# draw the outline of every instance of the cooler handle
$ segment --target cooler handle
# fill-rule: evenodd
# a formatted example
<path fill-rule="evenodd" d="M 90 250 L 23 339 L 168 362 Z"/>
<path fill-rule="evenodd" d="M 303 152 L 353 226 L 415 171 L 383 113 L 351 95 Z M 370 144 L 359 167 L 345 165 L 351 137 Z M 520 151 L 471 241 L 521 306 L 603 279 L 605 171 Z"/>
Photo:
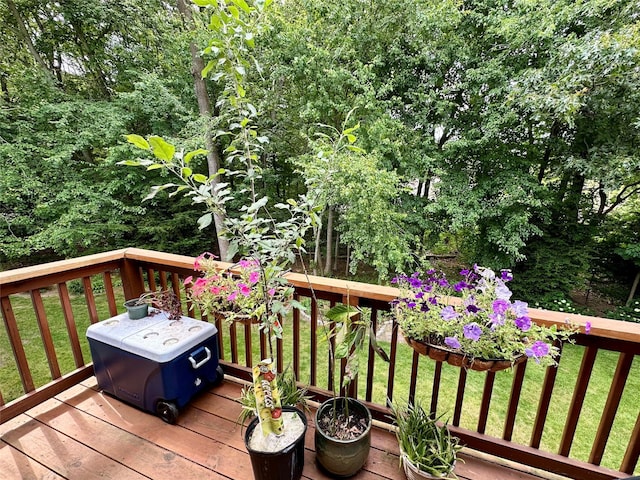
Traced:
<path fill-rule="evenodd" d="M 209 348 L 205 347 L 202 347 L 190 355 L 188 358 L 194 369 L 197 369 L 203 365 L 211 359 L 211 352 Z M 206 354 L 205 356 L 202 360 L 198 361 L 193 356 L 199 354 L 203 349 Z"/>

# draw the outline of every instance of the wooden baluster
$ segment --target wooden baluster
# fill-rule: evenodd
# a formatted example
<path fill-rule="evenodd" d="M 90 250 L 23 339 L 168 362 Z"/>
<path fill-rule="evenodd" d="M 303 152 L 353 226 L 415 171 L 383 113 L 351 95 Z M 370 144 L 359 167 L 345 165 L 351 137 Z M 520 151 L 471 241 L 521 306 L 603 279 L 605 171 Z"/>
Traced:
<path fill-rule="evenodd" d="M 366 401 L 372 401 L 372 396 L 374 379 L 375 361 L 376 354 L 370 342 L 369 341 L 368 356 L 368 361 L 366 383 L 366 388 L 365 397 Z M 377 331 L 377 309 L 372 307 L 371 312 L 370 323 L 372 328 L 370 329 L 369 334 L 375 334 Z"/>
<path fill-rule="evenodd" d="M 30 292 L 32 302 L 46 354 L 52 379 L 56 379 L 61 377 L 61 374 L 53 341 L 40 291 L 38 288 Z"/>
<path fill-rule="evenodd" d="M 639 411 L 633 431 L 631 435 L 627 449 L 619 470 L 629 474 L 632 474 L 638 462 L 640 455 L 640 413 Z"/>
<path fill-rule="evenodd" d="M 465 391 L 467 375 L 467 370 L 464 368 L 460 368 L 459 378 L 453 419 L 452 424 L 459 427 Z"/>
<path fill-rule="evenodd" d="M 431 415 L 435 417 L 437 414 L 437 409 L 441 379 L 442 369 L 442 361 L 436 361 L 434 369 L 434 375 L 432 389 L 430 411 Z M 414 351 L 414 355 L 418 353 Z"/>
<path fill-rule="evenodd" d="M 108 306 L 110 317 L 117 316 L 118 312 L 115 295 L 111 275 L 109 271 L 103 273 L 103 281 L 105 289 Z"/>
<path fill-rule="evenodd" d="M 284 361 L 283 340 L 281 339 L 276 339 L 277 361 L 277 366 L 278 372 L 282 372 L 284 369 Z M 281 324 L 284 329 L 284 320 L 282 316 L 278 315 Z M 264 335 L 261 336 L 264 337 Z"/>
<path fill-rule="evenodd" d="M 245 364 L 248 368 L 253 366 L 252 357 L 252 328 L 251 319 L 247 319 L 243 322 L 244 324 L 244 334 Z"/>
<path fill-rule="evenodd" d="M 62 282 L 57 285 L 59 297 L 61 304 L 70 341 L 76 367 L 79 368 L 85 365 L 77 331 L 77 328 L 66 283 Z"/>
<path fill-rule="evenodd" d="M 230 345 L 231 351 L 232 363 L 237 364 L 238 362 L 237 334 L 236 326 L 236 322 L 231 322 L 229 326 L 229 331 Z"/>
<path fill-rule="evenodd" d="M 217 337 L 218 335 L 218 341 L 219 359 L 224 361 L 225 356 L 224 345 L 223 332 L 224 324 L 225 320 L 223 316 L 219 314 L 215 314 L 214 318 L 214 322 L 218 332 Z"/>
<path fill-rule="evenodd" d="M 394 380 L 395 374 L 396 359 L 398 347 L 398 324 L 394 320 L 393 322 L 391 340 L 390 359 L 390 363 L 388 375 L 387 380 L 387 398 L 389 402 L 393 401 Z"/>
<path fill-rule="evenodd" d="M 563 433 L 558 453 L 564 456 L 568 456 L 570 451 L 583 403 L 588 384 L 590 379 L 598 349 L 597 347 L 589 346 L 585 350 L 573 395 Z"/>
<path fill-rule="evenodd" d="M 310 316 L 311 314 L 310 323 L 310 360 L 310 385 L 315 386 L 317 383 L 317 331 L 318 311 L 318 307 L 316 299 L 312 298 L 311 303 Z"/>
<path fill-rule="evenodd" d="M 262 332 L 259 332 L 260 357 L 263 359 L 267 358 L 269 355 L 267 352 L 268 348 L 267 347 L 267 335 Z M 277 352 L 277 347 L 276 350 Z"/>
<path fill-rule="evenodd" d="M 419 358 L 419 354 L 414 350 L 413 352 L 412 363 L 411 376 L 410 381 L 408 401 L 411 404 L 415 404 L 415 395 L 417 383 L 418 373 Z"/>
<path fill-rule="evenodd" d="M 168 290 L 168 284 L 167 275 L 166 271 L 163 270 L 159 272 L 161 288 L 162 292 Z M 153 283 L 154 287 L 153 289 L 155 292 L 155 276 L 153 275 L 149 278 L 154 278 Z M 153 270 L 151 270 L 151 273 L 153 273 Z"/>
<path fill-rule="evenodd" d="M 7 332 L 17 365 L 23 387 L 24 393 L 29 393 L 35 389 L 31 373 L 23 346 L 16 320 L 9 297 L 1 297 L 0 301 L 2 308 L 2 314 Z"/>
<path fill-rule="evenodd" d="M 99 319 L 92 287 L 91 277 L 83 277 L 84 294 L 89 316 L 90 322 L 93 324 L 98 323 Z"/>
<path fill-rule="evenodd" d="M 618 362 L 606 403 L 598 428 L 589 459 L 589 463 L 600 465 L 613 423 L 634 358 L 634 354 L 622 352 L 619 356 Z"/>
<path fill-rule="evenodd" d="M 527 362 L 523 362 L 516 365 L 515 370 L 515 374 L 513 379 L 508 408 L 503 435 L 503 438 L 510 441 L 512 437 L 520 397 L 526 369 Z"/>
<path fill-rule="evenodd" d="M 148 290 L 151 291 L 156 291 L 157 287 L 155 280 L 155 270 L 151 268 L 147 268 L 147 276 Z"/>
<path fill-rule="evenodd" d="M 359 375 L 355 373 L 353 380 L 349 384 L 346 390 L 343 394 L 349 396 L 353 398 L 357 398 L 358 384 L 358 379 Z M 346 305 L 348 301 L 350 305 L 358 308 L 359 304 L 359 298 L 351 295 L 344 295 L 342 301 Z M 342 378 L 345 378 L 346 372 L 347 358 L 341 360 L 341 372 Z M 359 321 L 362 314 L 358 313 L 357 315 L 352 318 L 352 321 Z M 355 346 L 353 346 L 348 354 L 350 355 L 354 354 L 355 350 Z"/>
<path fill-rule="evenodd" d="M 293 350 L 293 369 L 295 377 L 298 381 L 300 378 L 300 310 L 294 307 L 292 314 L 293 326 L 292 324 Z M 299 301 L 301 300 L 297 292 L 294 296 L 294 300 Z"/>
<path fill-rule="evenodd" d="M 554 367 L 547 367 L 544 379 L 533 428 L 530 443 L 530 447 L 539 448 L 550 404 L 551 398 L 553 392 L 558 371 L 558 366 Z M 563 344 L 558 341 L 556 345 L 560 350 L 561 355 Z"/>
<path fill-rule="evenodd" d="M 182 298 L 180 286 L 181 284 L 180 278 L 178 274 L 172 271 L 171 276 L 171 284 L 173 293 L 175 294 L 180 302 Z"/>
<path fill-rule="evenodd" d="M 328 328 L 329 332 L 329 341 L 328 362 L 327 364 L 328 368 L 328 380 L 327 389 L 333 392 L 335 387 L 334 384 L 335 368 L 333 356 L 336 346 L 334 332 L 335 334 L 335 324 L 332 320 L 325 319 L 325 323 L 324 328 Z M 333 308 L 335 306 L 335 302 L 331 300 L 330 304 L 330 308 Z"/>
<path fill-rule="evenodd" d="M 485 433 L 488 416 L 493 389 L 495 378 L 495 372 L 489 370 L 486 374 L 483 391 L 483 394 L 481 402 L 478 425 L 477 429 L 478 433 Z"/>

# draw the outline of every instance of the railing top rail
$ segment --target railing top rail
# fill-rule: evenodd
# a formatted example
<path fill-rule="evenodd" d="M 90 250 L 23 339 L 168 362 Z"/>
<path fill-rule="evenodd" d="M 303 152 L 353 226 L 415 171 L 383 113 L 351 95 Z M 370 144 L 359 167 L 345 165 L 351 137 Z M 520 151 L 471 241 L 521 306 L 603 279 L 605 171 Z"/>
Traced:
<path fill-rule="evenodd" d="M 132 260 L 154 264 L 176 269 L 189 270 L 193 268 L 194 258 L 189 256 L 166 253 L 136 248 L 128 248 L 35 266 L 0 272 L 0 286 L 18 282 L 22 282 L 49 275 L 99 264 L 122 260 Z M 562 325 L 568 322 L 577 325 L 584 331 L 585 324 L 590 323 L 592 335 L 601 337 L 640 343 L 640 324 L 603 318 L 531 308 L 530 317 L 537 323 L 548 325 Z M 369 299 L 381 302 L 391 302 L 399 293 L 395 287 L 376 285 L 366 283 L 301 274 L 292 272 L 287 275 L 287 279 L 296 287 L 308 289 L 310 284 L 315 291 Z M 232 267 L 231 263 L 219 262 L 221 270 Z"/>
<path fill-rule="evenodd" d="M 15 269 L 0 272 L 0 285 L 7 285 L 20 282 L 29 281 L 39 278 L 70 271 L 112 262 L 122 260 L 125 256 L 126 249 L 122 249 L 75 258 Z"/>

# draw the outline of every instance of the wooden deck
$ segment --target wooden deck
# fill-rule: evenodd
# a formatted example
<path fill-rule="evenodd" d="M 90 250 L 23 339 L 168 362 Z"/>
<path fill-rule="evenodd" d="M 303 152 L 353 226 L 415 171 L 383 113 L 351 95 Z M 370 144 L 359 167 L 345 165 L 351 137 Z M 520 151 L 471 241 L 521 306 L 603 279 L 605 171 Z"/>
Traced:
<path fill-rule="evenodd" d="M 253 478 L 249 456 L 245 449 L 240 427 L 234 423 L 241 407 L 234 399 L 239 396 L 241 385 L 228 379 L 220 385 L 196 397 L 181 413 L 176 425 L 168 425 L 157 417 L 143 412 L 99 391 L 94 376 L 0 426 L 0 478 L 5 479 L 157 479 L 181 480 L 194 479 L 233 479 L 244 480 Z M 393 432 L 377 427 L 374 431 L 369 459 L 363 470 L 352 478 L 356 480 L 403 479 L 404 475 L 398 466 L 398 446 Z M 476 480 L 530 480 L 543 478 L 483 459 L 464 454 L 464 462 L 457 465 L 456 472 L 461 479 Z M 306 437 L 306 453 L 303 479 L 331 479 L 315 463 L 313 422 L 310 422 Z"/>

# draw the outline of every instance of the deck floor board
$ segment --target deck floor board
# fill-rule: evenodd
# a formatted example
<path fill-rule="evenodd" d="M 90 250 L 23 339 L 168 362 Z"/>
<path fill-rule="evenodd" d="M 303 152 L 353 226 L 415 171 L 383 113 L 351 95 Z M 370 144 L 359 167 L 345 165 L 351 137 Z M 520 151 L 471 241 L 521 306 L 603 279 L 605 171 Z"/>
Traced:
<path fill-rule="evenodd" d="M 168 425 L 159 418 L 132 407 L 100 391 L 93 377 L 0 426 L 0 470 L 3 479 L 72 479 L 111 478 L 120 480 L 137 479 L 217 479 L 250 480 L 253 476 L 249 457 L 244 446 L 241 426 L 235 422 L 242 408 L 235 400 L 240 394 L 241 384 L 229 380 L 196 397 L 180 414 L 176 425 Z M 373 429 L 371 453 L 364 468 L 352 478 L 356 480 L 393 480 L 405 478 L 398 463 L 398 447 L 393 432 L 377 427 Z M 482 458 L 464 454 L 455 471 L 461 480 L 534 480 L 540 477 Z M 315 463 L 313 417 L 309 415 L 309 426 L 305 440 L 305 463 L 303 478 L 309 480 L 323 480 L 331 478 Z"/>

